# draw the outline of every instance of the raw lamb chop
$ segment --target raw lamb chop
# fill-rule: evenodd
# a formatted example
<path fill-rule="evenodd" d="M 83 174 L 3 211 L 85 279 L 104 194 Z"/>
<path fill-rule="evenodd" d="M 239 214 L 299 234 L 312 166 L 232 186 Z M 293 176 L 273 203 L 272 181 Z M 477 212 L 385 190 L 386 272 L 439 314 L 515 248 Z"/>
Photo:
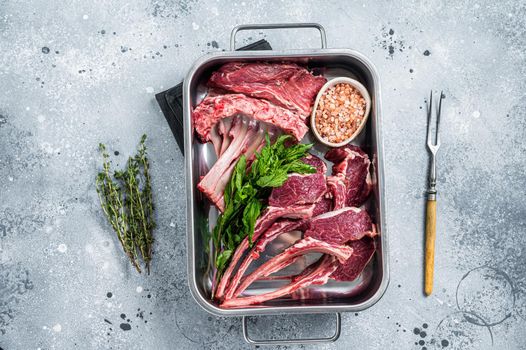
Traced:
<path fill-rule="evenodd" d="M 330 243 L 337 244 L 344 244 L 351 241 L 360 239 L 365 236 L 373 237 L 378 234 L 375 230 L 370 217 L 366 210 L 353 207 L 346 207 L 339 210 L 326 213 L 313 218 L 309 223 L 304 235 L 306 237 L 310 237 Z"/>
<path fill-rule="evenodd" d="M 315 252 L 318 253 L 322 253 L 335 256 L 340 263 L 344 263 L 352 254 L 352 248 L 344 245 L 341 245 L 315 239 L 311 237 L 306 237 L 276 256 L 266 262 L 249 275 L 243 278 L 242 282 L 233 295 L 234 298 L 241 294 L 246 288 L 260 277 L 263 276 L 267 276 L 286 267 L 294 262 L 296 257 Z"/>
<path fill-rule="evenodd" d="M 225 293 L 225 298 L 232 298 L 233 294 L 238 286 L 243 276 L 252 262 L 259 258 L 260 253 L 264 251 L 267 245 L 276 238 L 282 234 L 296 230 L 304 224 L 304 220 L 298 220 L 296 221 L 288 220 L 276 222 L 262 234 L 257 242 L 239 266 L 235 275 L 230 282 Z"/>
<path fill-rule="evenodd" d="M 229 132 L 229 137 L 233 140 L 227 149 L 198 184 L 197 188 L 207 196 L 211 202 L 215 204 L 222 212 L 224 208 L 223 193 L 238 158 L 243 154 L 249 158 L 253 155 L 256 150 L 264 141 L 265 131 L 257 121 L 253 120 L 246 120 L 237 116 L 232 122 L 232 126 Z"/>
<path fill-rule="evenodd" d="M 301 274 L 297 276 L 288 284 L 271 292 L 248 297 L 229 299 L 224 302 L 221 306 L 224 307 L 241 307 L 260 303 L 287 295 L 291 294 L 297 290 L 315 284 L 324 285 L 328 280 L 330 275 L 333 274 L 340 264 L 334 256 L 324 255 L 320 260 L 306 268 Z"/>
<path fill-rule="evenodd" d="M 269 205 L 272 207 L 279 207 L 286 208 L 294 205 L 311 204 L 319 202 L 327 191 L 325 179 L 325 175 L 318 173 L 303 175 L 291 174 L 281 187 L 273 189 L 269 198 Z M 266 232 L 265 232 L 252 251 L 243 261 L 229 285 L 226 294 L 227 298 L 231 296 L 250 264 L 254 259 L 254 253 L 258 256 L 264 249 L 267 244 L 281 234 L 298 229 L 303 230 L 304 222 L 294 222 L 288 226 L 281 223 L 276 223 Z M 305 157 L 304 160 L 308 159 L 313 164 L 317 164 L 323 171 L 323 167 L 314 159 L 317 159 L 324 165 L 323 161 L 316 157 L 311 155 L 310 157 Z"/>
<path fill-rule="evenodd" d="M 374 255 L 376 248 L 375 239 L 367 236 L 359 240 L 349 242 L 348 244 L 353 250 L 352 256 L 344 263 L 339 265 L 337 269 L 330 277 L 333 279 L 340 281 L 353 281 L 359 276 Z"/>
<path fill-rule="evenodd" d="M 338 210 L 346 206 L 346 194 L 347 190 L 343 176 L 340 174 L 336 175 L 330 176 L 327 177 L 327 186 L 329 190 L 333 200 L 333 210 Z"/>
<path fill-rule="evenodd" d="M 372 183 L 369 170 L 370 164 L 369 156 L 358 146 L 350 145 L 329 150 L 325 155 L 326 159 L 334 163 L 333 168 L 333 174 L 341 177 L 346 186 L 346 206 L 360 206 L 367 198 L 372 188 Z"/>
<path fill-rule="evenodd" d="M 304 219 L 312 217 L 314 205 L 298 205 L 300 206 L 276 207 L 268 207 L 262 215 L 257 219 L 252 238 L 254 242 L 258 240 L 259 236 L 265 232 L 274 222 L 280 218 Z M 247 236 L 237 248 L 229 264 L 222 277 L 215 293 L 215 298 L 220 299 L 222 298 L 230 280 L 232 274 L 239 261 L 249 247 L 249 240 Z"/>
<path fill-rule="evenodd" d="M 309 204 L 317 202 L 327 191 L 327 185 L 323 174 L 316 173 L 312 174 L 291 174 L 281 187 L 275 188 L 273 189 L 269 198 L 269 205 L 273 206 L 282 207 L 289 206 L 295 204 Z"/>
<path fill-rule="evenodd" d="M 217 71 L 213 73 L 208 83 L 210 87 L 215 87 L 238 93 L 242 93 L 249 96 L 266 99 L 277 105 L 298 113 L 305 117 L 310 115 L 314 99 L 319 91 L 326 81 L 325 77 L 312 75 L 308 70 L 293 63 L 264 63 L 260 62 L 252 63 L 236 63 L 234 62 L 225 64 Z"/>

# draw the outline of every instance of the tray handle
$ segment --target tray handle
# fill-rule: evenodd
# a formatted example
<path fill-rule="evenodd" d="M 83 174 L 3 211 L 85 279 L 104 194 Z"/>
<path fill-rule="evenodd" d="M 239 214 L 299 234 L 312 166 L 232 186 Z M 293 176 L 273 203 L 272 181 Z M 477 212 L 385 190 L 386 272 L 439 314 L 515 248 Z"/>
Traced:
<path fill-rule="evenodd" d="M 320 34 L 321 40 L 321 48 L 323 49 L 327 48 L 327 43 L 326 34 L 325 30 L 323 26 L 317 23 L 277 23 L 275 24 L 249 24 L 239 25 L 233 28 L 230 38 L 230 50 L 233 51 L 235 50 L 235 42 L 236 34 L 240 31 L 248 30 L 265 29 L 281 29 L 288 28 L 286 29 L 303 28 L 313 28 L 318 30 Z"/>
<path fill-rule="evenodd" d="M 245 341 L 250 344 L 255 345 L 280 345 L 303 344 L 314 344 L 334 342 L 339 339 L 341 332 L 341 313 L 335 313 L 336 317 L 336 329 L 334 334 L 330 337 L 312 338 L 281 339 L 254 339 L 250 337 L 248 330 L 248 321 L 247 323 L 248 316 L 243 316 L 242 322 L 243 334 Z"/>

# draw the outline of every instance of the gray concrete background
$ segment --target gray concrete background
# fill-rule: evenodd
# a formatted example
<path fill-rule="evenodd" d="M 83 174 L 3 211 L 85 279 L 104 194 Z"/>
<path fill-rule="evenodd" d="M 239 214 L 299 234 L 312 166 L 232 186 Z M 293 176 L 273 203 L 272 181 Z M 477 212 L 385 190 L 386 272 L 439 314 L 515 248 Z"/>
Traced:
<path fill-rule="evenodd" d="M 319 22 L 326 27 L 330 48 L 355 48 L 370 57 L 380 71 L 383 93 L 386 185 L 392 283 L 382 300 L 368 311 L 344 315 L 342 339 L 321 349 L 435 349 L 526 349 L 526 206 L 525 202 L 526 126 L 526 4 L 521 1 L 471 1 L 467 2 L 421 1 L 390 2 L 242 1 L 233 2 L 178 0 L 65 2 L 36 1 L 0 1 L 0 312 L 0 345 L 1 349 L 229 349 L 248 348 L 242 338 L 239 318 L 216 318 L 201 310 L 190 296 L 186 282 L 183 160 L 153 94 L 178 83 L 194 60 L 206 52 L 227 49 L 230 29 L 236 24 L 255 22 Z M 152 275 L 146 277 L 132 270 L 102 214 L 94 190 L 94 178 L 101 163 L 96 144 L 103 142 L 121 153 L 113 161 L 122 165 L 145 131 L 149 136 L 148 146 L 152 167 L 158 222 Z M 422 297 L 423 222 L 426 161 L 424 99 L 432 87 L 446 93 L 439 164 L 438 228 L 435 295 L 429 298 Z M 293 335 L 330 333 L 331 316 L 259 319 L 253 328 L 260 335 L 286 333 Z M 267 38 L 275 48 L 316 47 L 318 40 L 313 32 L 271 33 Z M 245 36 L 246 42 L 264 37 L 256 32 Z M 125 323 L 132 327 L 126 331 L 119 326 Z"/>

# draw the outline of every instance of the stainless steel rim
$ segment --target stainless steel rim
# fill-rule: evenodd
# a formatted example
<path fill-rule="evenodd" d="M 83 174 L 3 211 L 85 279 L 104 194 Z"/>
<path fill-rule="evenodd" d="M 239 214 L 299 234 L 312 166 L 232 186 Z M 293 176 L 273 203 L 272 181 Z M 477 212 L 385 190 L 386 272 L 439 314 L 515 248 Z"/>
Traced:
<path fill-rule="evenodd" d="M 194 156 L 192 149 L 192 136 L 193 132 L 191 118 L 190 82 L 194 74 L 200 66 L 212 60 L 230 58 L 234 60 L 237 58 L 256 57 L 263 60 L 267 58 L 279 58 L 288 59 L 305 56 L 347 55 L 357 59 L 365 65 L 371 72 L 376 86 L 377 86 L 375 104 L 377 123 L 376 132 L 378 152 L 378 164 L 377 168 L 381 201 L 379 203 L 382 213 L 385 213 L 385 201 L 383 155 L 383 144 L 381 136 L 381 88 L 377 72 L 373 64 L 363 55 L 356 51 L 348 49 L 312 49 L 308 50 L 275 51 L 245 52 L 240 51 L 228 52 L 220 52 L 204 56 L 197 60 L 187 75 L 184 82 L 183 97 L 185 115 L 183 120 L 184 124 L 185 148 L 189 151 L 185 158 L 187 170 L 186 174 L 187 214 L 188 280 L 191 293 L 197 303 L 207 311 L 218 316 L 230 316 L 267 315 L 279 313 L 316 313 L 339 312 L 357 312 L 369 308 L 379 301 L 385 292 L 389 283 L 388 242 L 388 234 L 384 215 L 380 218 L 383 229 L 381 239 L 384 256 L 382 260 L 384 278 L 375 294 L 361 304 L 349 305 L 300 306 L 279 308 L 279 311 L 271 308 L 256 308 L 222 309 L 212 304 L 197 291 L 196 280 L 194 273 L 195 263 L 195 249 L 193 242 L 194 219 L 192 211 L 194 190 L 192 186 L 192 164 Z"/>

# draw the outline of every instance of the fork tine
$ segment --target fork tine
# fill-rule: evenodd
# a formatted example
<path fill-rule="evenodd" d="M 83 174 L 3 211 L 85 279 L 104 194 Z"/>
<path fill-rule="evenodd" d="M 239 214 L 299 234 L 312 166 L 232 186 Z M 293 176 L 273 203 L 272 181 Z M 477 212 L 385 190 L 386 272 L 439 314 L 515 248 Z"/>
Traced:
<path fill-rule="evenodd" d="M 443 96 L 443 91 L 441 91 L 440 96 L 438 108 L 436 126 L 436 146 L 439 146 L 440 144 L 440 137 L 439 128 L 441 116 L 441 107 Z"/>
<path fill-rule="evenodd" d="M 430 148 L 431 146 L 431 128 L 430 123 L 431 125 L 432 106 L 432 91 L 431 89 L 430 97 L 428 103 L 427 114 L 427 140 L 427 144 Z"/>

